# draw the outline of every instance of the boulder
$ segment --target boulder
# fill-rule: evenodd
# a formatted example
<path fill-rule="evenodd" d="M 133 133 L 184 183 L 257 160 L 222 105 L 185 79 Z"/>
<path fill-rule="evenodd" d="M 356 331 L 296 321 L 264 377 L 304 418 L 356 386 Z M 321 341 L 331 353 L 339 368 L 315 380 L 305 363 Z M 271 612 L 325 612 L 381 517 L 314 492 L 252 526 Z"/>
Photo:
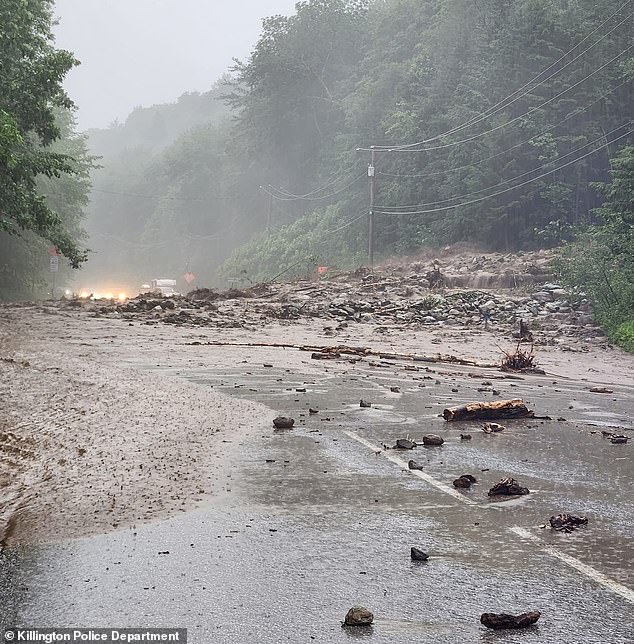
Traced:
<path fill-rule="evenodd" d="M 525 628 L 534 624 L 538 621 L 541 616 L 540 611 L 531 611 L 519 615 L 486 613 L 482 614 L 480 622 L 488 628 L 497 630 L 502 629 L 514 629 Z"/>
<path fill-rule="evenodd" d="M 441 446 L 444 442 L 443 438 L 437 435 L 432 434 L 428 434 L 423 437 L 423 444 L 426 446 Z"/>
<path fill-rule="evenodd" d="M 429 557 L 429 555 L 423 551 L 418 548 L 412 546 L 411 551 L 411 559 L 414 561 L 427 561 Z"/>
<path fill-rule="evenodd" d="M 587 525 L 588 521 L 587 517 L 568 514 L 561 514 L 556 516 L 551 516 L 549 521 L 552 528 L 557 531 L 568 533 L 572 532 L 578 527 L 582 525 Z"/>
<path fill-rule="evenodd" d="M 344 621 L 344 626 L 368 626 L 372 624 L 374 617 L 373 613 L 365 607 L 355 606 L 350 609 L 346 615 Z"/>
<path fill-rule="evenodd" d="M 529 489 L 525 487 L 521 487 L 515 479 L 511 478 L 505 478 L 493 486 L 488 492 L 488 496 L 504 495 L 511 496 L 515 496 L 526 495 L 530 493 Z"/>
<path fill-rule="evenodd" d="M 295 423 L 294 419 L 287 417 L 279 416 L 273 420 L 274 427 L 277 429 L 292 429 Z"/>
<path fill-rule="evenodd" d="M 410 450 L 416 447 L 416 443 L 413 441 L 409 439 L 398 439 L 396 442 L 396 448 Z"/>

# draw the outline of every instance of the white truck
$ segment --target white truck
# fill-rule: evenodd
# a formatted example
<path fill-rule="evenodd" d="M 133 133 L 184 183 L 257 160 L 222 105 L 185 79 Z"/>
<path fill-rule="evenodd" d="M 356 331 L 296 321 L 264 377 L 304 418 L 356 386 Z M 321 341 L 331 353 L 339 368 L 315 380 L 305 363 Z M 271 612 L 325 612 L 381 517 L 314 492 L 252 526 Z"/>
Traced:
<path fill-rule="evenodd" d="M 169 297 L 181 294 L 176 291 L 177 283 L 175 279 L 163 279 L 153 279 L 150 284 L 143 284 L 141 288 L 142 292 L 149 292 L 166 297 Z"/>

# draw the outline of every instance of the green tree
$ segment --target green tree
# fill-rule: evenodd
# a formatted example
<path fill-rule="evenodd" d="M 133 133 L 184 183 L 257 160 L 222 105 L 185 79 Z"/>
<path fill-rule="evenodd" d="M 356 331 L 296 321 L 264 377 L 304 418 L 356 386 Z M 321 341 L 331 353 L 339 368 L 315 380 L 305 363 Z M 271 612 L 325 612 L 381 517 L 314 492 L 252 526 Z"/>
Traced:
<path fill-rule="evenodd" d="M 50 150 L 50 145 L 60 138 L 60 130 L 55 113 L 56 108 L 69 109 L 73 106 L 62 87 L 63 78 L 77 62 L 71 53 L 55 48 L 51 32 L 53 0 L 3 0 L 0 4 L 0 144 L 0 230 L 11 235 L 19 235 L 28 230 L 56 245 L 74 267 L 78 267 L 86 258 L 86 252 L 80 249 L 75 236 L 64 226 L 61 216 L 49 206 L 38 186 L 39 177 L 56 178 L 73 174 L 78 170 L 71 156 Z"/>
<path fill-rule="evenodd" d="M 591 298 L 598 316 L 611 335 L 625 343 L 634 351 L 634 146 L 625 146 L 612 161 L 612 182 L 595 185 L 606 201 L 595 211 L 601 222 L 590 227 L 580 234 L 577 240 L 566 248 L 563 254 L 560 268 L 565 281 L 571 286 Z"/>

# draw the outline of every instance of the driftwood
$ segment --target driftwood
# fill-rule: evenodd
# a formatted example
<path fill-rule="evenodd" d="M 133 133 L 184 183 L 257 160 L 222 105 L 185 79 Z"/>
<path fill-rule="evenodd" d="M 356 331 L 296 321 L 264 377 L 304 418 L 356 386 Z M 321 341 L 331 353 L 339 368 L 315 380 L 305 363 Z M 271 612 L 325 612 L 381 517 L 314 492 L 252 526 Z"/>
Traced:
<path fill-rule="evenodd" d="M 477 420 L 481 419 L 486 420 L 521 418 L 530 418 L 534 417 L 534 412 L 529 410 L 521 399 L 513 399 L 488 402 L 476 402 L 457 407 L 448 408 L 443 411 L 443 416 L 446 421 Z"/>
<path fill-rule="evenodd" d="M 518 615 L 486 613 L 482 614 L 480 621 L 485 627 L 492 629 L 514 629 L 525 628 L 534 624 L 538 621 L 541 616 L 540 611 L 532 611 Z"/>
<path fill-rule="evenodd" d="M 385 360 L 397 360 L 413 362 L 434 363 L 449 363 L 484 368 L 497 369 L 500 365 L 489 363 L 482 363 L 452 355 L 445 355 L 441 354 L 431 355 L 388 353 L 381 351 L 377 351 L 367 347 L 357 347 L 344 345 L 336 346 L 314 346 L 277 343 L 256 342 L 252 343 L 212 341 L 194 341 L 185 343 L 186 346 L 224 346 L 247 347 L 263 347 L 297 349 L 301 351 L 313 353 L 313 359 L 337 358 L 341 355 L 366 356 L 377 356 Z"/>

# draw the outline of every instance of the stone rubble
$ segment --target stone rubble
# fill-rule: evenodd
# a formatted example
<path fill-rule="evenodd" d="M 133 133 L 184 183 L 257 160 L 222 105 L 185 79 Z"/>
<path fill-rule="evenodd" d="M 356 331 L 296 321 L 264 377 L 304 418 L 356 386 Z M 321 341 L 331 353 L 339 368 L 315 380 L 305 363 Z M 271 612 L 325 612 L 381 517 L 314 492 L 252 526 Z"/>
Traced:
<path fill-rule="evenodd" d="M 165 324 L 230 328 L 260 327 L 268 322 L 293 321 L 308 318 L 319 318 L 329 322 L 324 332 L 333 336 L 353 323 L 375 324 L 377 333 L 387 333 L 394 327 L 411 329 L 476 328 L 493 328 L 516 333 L 521 321 L 532 334 L 536 344 L 558 344 L 579 340 L 587 344 L 606 342 L 603 332 L 594 321 L 590 304 L 581 297 L 573 297 L 554 280 L 549 266 L 553 253 L 545 250 L 531 253 L 474 255 L 465 253 L 446 258 L 377 267 L 373 272 L 363 268 L 351 273 L 328 272 L 324 277 L 285 283 L 266 283 L 247 288 L 222 291 L 199 289 L 184 296 L 162 298 L 145 294 L 124 302 L 111 301 L 69 300 L 68 305 L 82 308 L 96 316 L 116 317 L 146 324 Z M 426 276 L 437 266 L 443 278 L 439 286 L 432 289 Z"/>

